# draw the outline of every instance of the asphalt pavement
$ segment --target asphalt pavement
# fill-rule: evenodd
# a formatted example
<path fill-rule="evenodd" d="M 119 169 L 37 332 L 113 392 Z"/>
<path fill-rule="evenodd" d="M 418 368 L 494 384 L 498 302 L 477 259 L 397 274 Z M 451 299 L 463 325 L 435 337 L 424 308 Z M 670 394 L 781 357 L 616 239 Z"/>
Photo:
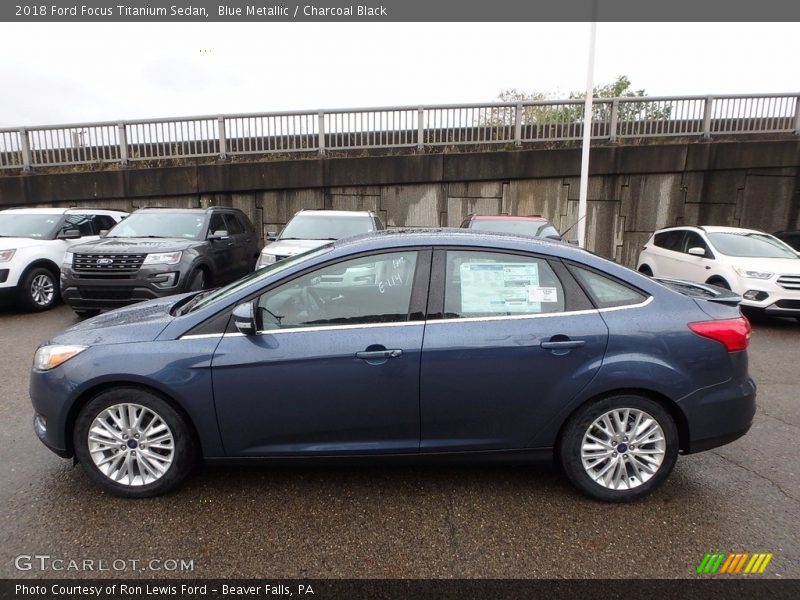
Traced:
<path fill-rule="evenodd" d="M 702 454 L 682 457 L 668 482 L 652 496 L 635 504 L 611 505 L 589 500 L 575 492 L 552 467 L 497 467 L 199 468 L 183 487 L 168 496 L 144 500 L 126 500 L 107 495 L 91 484 L 80 467 L 55 456 L 38 441 L 31 428 L 32 410 L 28 396 L 28 374 L 35 347 L 50 336 L 78 320 L 66 306 L 45 313 L 31 314 L 0 308 L 0 577 L 146 577 L 373 578 L 690 577 L 706 552 L 770 552 L 775 554 L 764 577 L 800 577 L 800 402 L 797 395 L 800 372 L 800 324 L 792 320 L 756 320 L 750 352 L 751 372 L 759 387 L 757 417 L 749 435 L 731 444 Z"/>

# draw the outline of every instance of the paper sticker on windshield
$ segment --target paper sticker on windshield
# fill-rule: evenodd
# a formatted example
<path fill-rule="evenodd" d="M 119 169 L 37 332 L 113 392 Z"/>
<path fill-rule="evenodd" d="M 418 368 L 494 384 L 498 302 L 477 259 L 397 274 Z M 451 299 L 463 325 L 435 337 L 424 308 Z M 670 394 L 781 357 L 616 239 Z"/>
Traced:
<path fill-rule="evenodd" d="M 461 292 L 461 313 L 497 313 L 502 314 L 515 312 L 526 313 L 540 313 L 540 301 L 532 300 L 529 292 L 530 288 L 538 288 L 539 284 L 538 263 L 502 263 L 496 262 L 488 263 L 469 262 L 460 264 Z"/>
<path fill-rule="evenodd" d="M 530 287 L 528 290 L 528 302 L 547 303 L 557 303 L 558 299 L 557 288 L 553 287 Z"/>

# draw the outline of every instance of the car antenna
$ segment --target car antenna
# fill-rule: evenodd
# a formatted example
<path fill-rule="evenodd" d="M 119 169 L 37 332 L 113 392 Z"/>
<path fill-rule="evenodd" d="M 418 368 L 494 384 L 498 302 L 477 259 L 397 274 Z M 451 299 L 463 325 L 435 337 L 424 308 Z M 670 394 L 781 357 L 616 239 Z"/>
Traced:
<path fill-rule="evenodd" d="M 570 231 L 579 223 L 584 219 L 586 218 L 586 214 L 585 214 L 581 217 L 566 230 L 562 233 L 561 234 L 562 239 L 564 238 L 566 234 Z"/>

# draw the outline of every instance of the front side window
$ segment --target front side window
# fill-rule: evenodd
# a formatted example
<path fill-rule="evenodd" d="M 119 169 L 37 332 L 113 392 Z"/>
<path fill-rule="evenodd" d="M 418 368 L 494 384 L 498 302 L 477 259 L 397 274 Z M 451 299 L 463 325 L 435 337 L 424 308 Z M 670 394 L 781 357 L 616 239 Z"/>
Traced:
<path fill-rule="evenodd" d="M 593 301 L 597 308 L 607 308 L 631 305 L 643 302 L 646 298 L 643 294 L 611 278 L 590 270 L 574 266 L 570 269 Z"/>
<path fill-rule="evenodd" d="M 411 251 L 388 253 L 357 258 L 326 266 L 304 275 L 263 294 L 256 302 L 257 321 L 259 330 L 274 330 L 331 325 L 340 325 L 403 322 L 409 320 L 410 302 L 418 253 Z"/>
<path fill-rule="evenodd" d="M 244 233 L 244 229 L 240 221 L 232 214 L 225 214 L 225 221 L 227 230 L 230 235 L 236 235 Z"/>
<path fill-rule="evenodd" d="M 560 312 L 565 310 L 564 290 L 559 280 L 545 259 L 493 252 L 470 251 L 447 251 L 445 291 L 445 318 L 508 316 Z"/>
<path fill-rule="evenodd" d="M 697 232 L 687 231 L 684 239 L 682 243 L 681 251 L 688 254 L 690 249 L 698 247 L 703 249 L 708 257 L 710 256 L 709 248 L 701 236 Z"/>
<path fill-rule="evenodd" d="M 107 237 L 116 238 L 125 238 L 144 237 L 198 239 L 202 232 L 205 219 L 204 213 L 179 213 L 167 211 L 154 211 L 156 212 L 135 213 L 129 216 L 114 227 L 109 233 Z"/>
<path fill-rule="evenodd" d="M 90 236 L 95 234 L 92 224 L 90 215 L 70 215 L 66 217 L 63 227 L 62 225 L 62 233 L 71 230 L 78 230 L 82 236 Z"/>

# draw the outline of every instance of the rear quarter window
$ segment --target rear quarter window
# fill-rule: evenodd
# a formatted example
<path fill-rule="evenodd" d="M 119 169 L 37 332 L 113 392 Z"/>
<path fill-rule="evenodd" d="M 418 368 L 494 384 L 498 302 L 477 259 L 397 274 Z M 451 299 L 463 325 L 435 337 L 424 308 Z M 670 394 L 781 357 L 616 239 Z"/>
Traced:
<path fill-rule="evenodd" d="M 583 288 L 590 297 L 597 308 L 609 308 L 633 305 L 643 302 L 648 296 L 635 289 L 615 279 L 595 271 L 574 265 L 569 265 L 570 270 Z"/>

